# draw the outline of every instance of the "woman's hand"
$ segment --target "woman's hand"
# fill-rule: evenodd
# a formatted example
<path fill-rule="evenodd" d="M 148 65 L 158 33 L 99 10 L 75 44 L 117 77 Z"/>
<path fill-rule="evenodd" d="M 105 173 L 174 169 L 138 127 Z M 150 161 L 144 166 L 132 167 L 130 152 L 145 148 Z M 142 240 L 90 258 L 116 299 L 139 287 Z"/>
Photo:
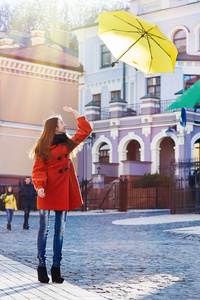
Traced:
<path fill-rule="evenodd" d="M 70 107 L 64 106 L 63 109 L 64 111 L 74 114 L 74 115 L 76 118 L 76 119 L 82 116 L 77 112 L 77 111 Z"/>
<path fill-rule="evenodd" d="M 37 192 L 39 196 L 39 197 L 44 198 L 46 196 L 44 192 L 44 189 L 42 188 L 40 188 Z"/>

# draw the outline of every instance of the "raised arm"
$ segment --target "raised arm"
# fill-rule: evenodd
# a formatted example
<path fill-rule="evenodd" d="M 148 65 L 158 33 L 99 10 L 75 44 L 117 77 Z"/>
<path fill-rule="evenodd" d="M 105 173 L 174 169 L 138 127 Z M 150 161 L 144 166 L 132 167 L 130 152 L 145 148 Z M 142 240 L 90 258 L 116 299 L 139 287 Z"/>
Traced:
<path fill-rule="evenodd" d="M 78 128 L 78 129 L 75 134 L 72 138 L 74 140 L 80 143 L 92 132 L 92 129 L 89 123 L 86 119 L 85 116 L 81 116 L 77 111 L 70 107 L 65 106 L 64 108 L 63 106 L 64 111 L 71 113 L 74 115 L 78 122 L 77 124 Z"/>

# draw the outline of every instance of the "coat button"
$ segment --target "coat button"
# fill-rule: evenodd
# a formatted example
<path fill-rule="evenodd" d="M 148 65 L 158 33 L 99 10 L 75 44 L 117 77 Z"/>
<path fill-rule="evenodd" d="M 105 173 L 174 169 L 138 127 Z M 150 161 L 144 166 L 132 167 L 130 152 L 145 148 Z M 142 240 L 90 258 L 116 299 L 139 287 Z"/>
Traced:
<path fill-rule="evenodd" d="M 59 173 L 62 173 L 64 171 L 61 169 L 59 169 Z"/>
<path fill-rule="evenodd" d="M 67 168 L 66 166 L 65 171 L 68 172 L 69 170 L 68 166 Z"/>
<path fill-rule="evenodd" d="M 68 154 L 65 154 L 65 158 L 68 158 Z"/>
<path fill-rule="evenodd" d="M 63 158 L 60 156 L 58 156 L 57 159 L 60 160 Z"/>

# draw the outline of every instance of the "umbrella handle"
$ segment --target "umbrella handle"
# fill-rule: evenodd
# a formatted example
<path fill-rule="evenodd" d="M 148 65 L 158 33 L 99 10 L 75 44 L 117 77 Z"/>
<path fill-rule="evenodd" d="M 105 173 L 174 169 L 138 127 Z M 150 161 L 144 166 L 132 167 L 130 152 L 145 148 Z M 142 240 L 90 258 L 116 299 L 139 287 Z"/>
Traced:
<path fill-rule="evenodd" d="M 120 63 L 117 61 L 111 63 L 111 67 L 114 67 L 116 63 Z"/>

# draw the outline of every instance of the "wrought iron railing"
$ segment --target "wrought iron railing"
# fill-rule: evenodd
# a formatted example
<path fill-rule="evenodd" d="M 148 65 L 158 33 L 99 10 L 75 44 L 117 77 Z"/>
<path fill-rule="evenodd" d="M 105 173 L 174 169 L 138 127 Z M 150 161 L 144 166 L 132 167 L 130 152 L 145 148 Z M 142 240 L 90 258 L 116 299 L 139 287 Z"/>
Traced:
<path fill-rule="evenodd" d="M 143 103 L 139 103 L 135 104 L 130 104 L 132 105 L 127 104 L 126 107 L 123 108 L 121 117 L 138 116 L 142 114 L 141 108 L 141 104 Z M 167 107 L 173 103 L 176 99 L 170 99 L 168 100 L 162 100 L 158 103 L 156 107 L 159 108 L 159 113 L 164 114 L 162 113 L 167 113 L 172 112 L 177 110 L 178 109 L 166 110 Z M 110 109 L 109 107 L 105 107 L 100 109 L 100 115 L 99 119 L 102 120 L 110 119 Z M 200 109 L 199 108 L 197 109 L 189 108 L 186 110 L 194 111 L 198 113 L 200 113 Z"/>

